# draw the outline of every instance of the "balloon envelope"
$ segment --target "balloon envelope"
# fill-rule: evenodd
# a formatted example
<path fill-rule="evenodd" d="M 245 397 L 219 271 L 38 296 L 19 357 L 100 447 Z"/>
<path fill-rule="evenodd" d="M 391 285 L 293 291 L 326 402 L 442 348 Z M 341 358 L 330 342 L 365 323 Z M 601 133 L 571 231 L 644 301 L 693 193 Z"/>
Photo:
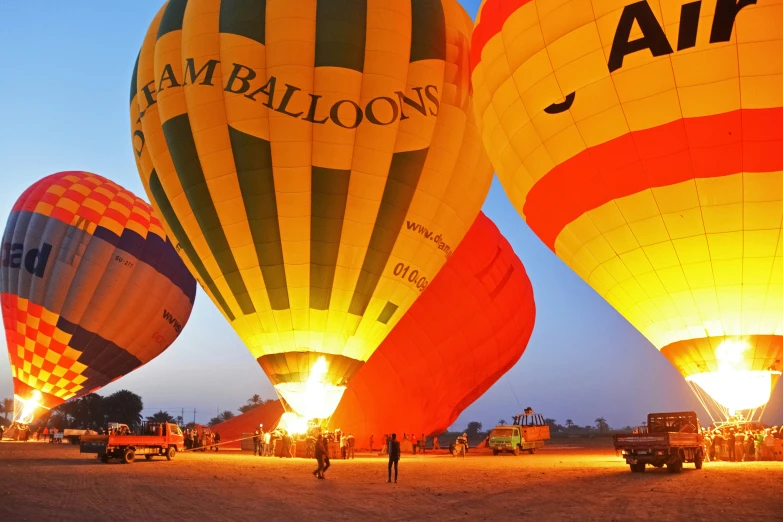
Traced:
<path fill-rule="evenodd" d="M 464 410 L 486 391 L 521 358 L 532 333 L 536 312 L 532 286 L 521 262 L 493 222 L 481 213 L 460 246 L 432 284 L 390 334 L 350 384 L 330 423 L 330 428 L 339 428 L 360 438 L 363 445 L 372 433 L 379 447 L 383 433 L 437 434 L 446 430 Z"/>
<path fill-rule="evenodd" d="M 71 398 L 85 395 L 128 373 L 156 357 L 176 339 L 189 318 L 195 296 L 196 284 L 165 235 L 160 222 L 149 205 L 121 187 L 99 176 L 85 172 L 61 172 L 42 179 L 24 192 L 13 207 L 3 235 L 0 280 L 3 320 L 15 391 L 19 400 L 24 401 L 34 395 L 43 406 L 51 408 Z"/>
<path fill-rule="evenodd" d="M 779 57 L 783 52 L 783 6 L 770 1 L 740 2 L 623 1 L 569 0 L 555 4 L 541 0 L 484 0 L 473 36 L 472 63 L 477 115 L 487 149 L 508 196 L 536 234 L 653 343 L 689 381 L 702 386 L 729 411 L 764 405 L 782 367 L 783 254 L 779 245 L 783 204 L 783 78 Z"/>
<path fill-rule="evenodd" d="M 183 259 L 290 405 L 306 417 L 326 417 L 333 411 L 347 383 L 439 272 L 474 220 L 487 193 L 492 172 L 472 116 L 469 77 L 469 43 L 472 21 L 455 0 L 380 1 L 366 0 L 302 1 L 170 0 L 153 20 L 143 44 L 131 84 L 132 137 L 140 175 L 154 206 L 159 209 Z"/>

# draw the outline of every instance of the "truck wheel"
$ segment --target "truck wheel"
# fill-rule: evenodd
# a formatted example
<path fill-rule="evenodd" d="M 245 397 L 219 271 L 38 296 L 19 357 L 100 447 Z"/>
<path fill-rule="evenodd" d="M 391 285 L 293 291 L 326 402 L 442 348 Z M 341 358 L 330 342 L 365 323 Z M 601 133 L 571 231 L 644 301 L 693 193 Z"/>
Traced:
<path fill-rule="evenodd" d="M 536 452 L 536 448 L 532 448 L 528 450 L 528 453 L 531 454 L 535 454 Z"/>
<path fill-rule="evenodd" d="M 680 473 L 682 469 L 682 463 L 679 459 L 670 463 L 667 463 L 667 471 L 670 473 Z"/>
<path fill-rule="evenodd" d="M 170 461 L 175 458 L 176 452 L 176 447 L 172 446 L 171 446 L 167 449 L 166 454 L 166 458 L 169 462 Z"/>
<path fill-rule="evenodd" d="M 629 464 L 630 470 L 633 474 L 634 473 L 638 472 L 638 469 L 636 464 Z"/>
<path fill-rule="evenodd" d="M 515 456 L 519 456 L 521 452 L 520 451 L 519 447 L 518 446 L 514 448 L 513 453 Z"/>
<path fill-rule="evenodd" d="M 694 460 L 695 468 L 698 470 L 702 469 L 703 465 L 703 457 L 701 453 L 699 451 L 696 456 Z"/>
<path fill-rule="evenodd" d="M 127 464 L 132 464 L 135 460 L 135 452 L 133 449 L 129 448 L 124 451 L 122 461 Z"/>

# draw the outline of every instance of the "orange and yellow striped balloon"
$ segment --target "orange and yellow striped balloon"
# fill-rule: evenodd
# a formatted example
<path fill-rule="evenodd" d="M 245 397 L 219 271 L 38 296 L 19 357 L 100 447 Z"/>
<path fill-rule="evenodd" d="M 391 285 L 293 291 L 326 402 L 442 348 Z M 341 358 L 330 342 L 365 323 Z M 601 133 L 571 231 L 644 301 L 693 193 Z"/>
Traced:
<path fill-rule="evenodd" d="M 649 339 L 689 380 L 698 383 L 730 410 L 763 405 L 781 369 L 783 350 L 783 242 L 783 4 L 778 0 L 704 0 L 686 3 L 681 0 L 484 0 L 473 35 L 472 66 L 476 114 L 488 152 L 508 196 L 532 229 L 548 246 Z M 720 394 L 722 385 L 735 400 Z"/>
<path fill-rule="evenodd" d="M 300 397 L 318 360 L 316 384 L 331 387 L 333 399 L 314 416 L 329 416 L 347 381 L 359 369 L 438 272 L 476 218 L 493 176 L 473 116 L 469 77 L 469 48 L 472 21 L 455 0 L 170 0 L 151 24 L 141 50 L 131 85 L 132 133 L 139 171 L 153 204 L 161 211 L 186 263 L 277 387 L 297 411 L 312 410 Z"/>

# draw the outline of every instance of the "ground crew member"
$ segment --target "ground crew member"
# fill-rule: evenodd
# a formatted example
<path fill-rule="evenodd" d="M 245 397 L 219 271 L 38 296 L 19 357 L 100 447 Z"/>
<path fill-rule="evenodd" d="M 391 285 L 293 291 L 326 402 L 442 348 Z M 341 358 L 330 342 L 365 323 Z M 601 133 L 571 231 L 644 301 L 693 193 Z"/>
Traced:
<path fill-rule="evenodd" d="M 323 479 L 325 449 L 324 445 L 325 441 L 320 433 L 315 443 L 315 456 L 317 460 L 318 464 L 317 470 L 313 471 L 313 475 L 319 479 Z"/>
<path fill-rule="evenodd" d="M 254 456 L 259 454 L 260 447 L 259 444 L 259 440 L 260 432 L 258 428 L 255 430 L 253 434 L 254 452 Z"/>
<path fill-rule="evenodd" d="M 348 458 L 353 459 L 355 458 L 355 452 L 354 454 L 355 446 L 355 439 L 351 433 L 347 437 L 347 448 Z"/>
<path fill-rule="evenodd" d="M 221 438 L 219 433 L 217 430 L 214 435 L 214 439 L 215 449 L 216 453 L 218 451 Z"/>
<path fill-rule="evenodd" d="M 736 435 L 734 429 L 731 429 L 726 439 L 728 454 L 728 459 L 731 463 L 735 461 L 735 451 Z"/>
<path fill-rule="evenodd" d="M 744 448 L 745 440 L 745 433 L 742 431 L 738 431 L 735 435 L 735 458 L 738 463 L 744 461 L 745 452 Z"/>
<path fill-rule="evenodd" d="M 398 471 L 398 465 L 401 453 L 400 444 L 396 437 L 396 433 L 392 433 L 388 450 L 389 457 L 388 466 L 388 474 L 387 483 L 391 483 L 391 472 L 393 466 L 394 468 L 394 482 L 397 483 Z"/>

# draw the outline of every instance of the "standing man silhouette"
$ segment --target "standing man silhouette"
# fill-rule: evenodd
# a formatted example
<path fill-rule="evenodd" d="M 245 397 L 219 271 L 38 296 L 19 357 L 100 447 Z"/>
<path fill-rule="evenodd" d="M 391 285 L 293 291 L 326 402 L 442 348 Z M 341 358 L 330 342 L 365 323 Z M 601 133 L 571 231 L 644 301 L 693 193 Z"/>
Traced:
<path fill-rule="evenodd" d="M 398 465 L 401 452 L 400 443 L 397 439 L 396 432 L 391 437 L 388 450 L 389 457 L 388 466 L 388 476 L 387 483 L 391 483 L 391 477 L 392 465 L 394 468 L 394 482 L 397 483 L 398 471 Z"/>

